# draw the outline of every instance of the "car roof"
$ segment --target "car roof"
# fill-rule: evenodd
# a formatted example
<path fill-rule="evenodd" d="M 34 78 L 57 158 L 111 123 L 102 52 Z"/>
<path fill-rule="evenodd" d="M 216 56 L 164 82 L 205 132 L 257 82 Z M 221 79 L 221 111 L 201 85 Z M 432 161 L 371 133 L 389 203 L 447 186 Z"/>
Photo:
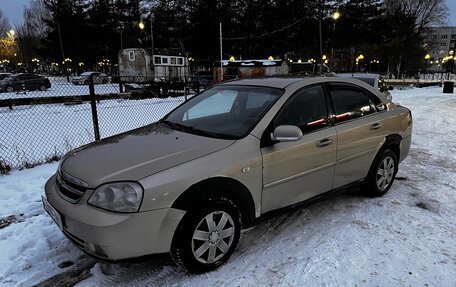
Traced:
<path fill-rule="evenodd" d="M 380 76 L 379 74 L 369 73 L 339 73 L 334 76 L 339 77 L 346 77 L 363 78 L 370 78 L 374 79 Z"/>
<path fill-rule="evenodd" d="M 321 76 L 317 77 L 264 77 L 250 78 L 235 80 L 227 81 L 220 84 L 218 86 L 232 85 L 255 86 L 261 86 L 266 87 L 279 88 L 284 89 L 298 82 L 301 85 L 321 83 L 328 82 L 338 82 L 354 84 L 366 88 L 366 86 L 371 87 L 371 85 L 365 83 L 355 78 L 349 77 L 326 77 Z"/>
<path fill-rule="evenodd" d="M 259 77 L 255 78 L 248 78 L 236 80 L 227 81 L 218 85 L 235 85 L 256 86 L 260 86 L 276 88 L 285 88 L 290 85 L 301 81 L 305 81 L 312 78 L 296 77 Z"/>

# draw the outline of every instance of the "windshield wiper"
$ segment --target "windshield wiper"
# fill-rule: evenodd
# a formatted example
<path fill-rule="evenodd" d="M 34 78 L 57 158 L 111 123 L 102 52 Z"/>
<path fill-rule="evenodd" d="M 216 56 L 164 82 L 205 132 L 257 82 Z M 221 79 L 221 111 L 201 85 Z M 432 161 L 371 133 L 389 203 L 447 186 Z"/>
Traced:
<path fill-rule="evenodd" d="M 236 139 L 237 137 L 233 135 L 229 135 L 213 132 L 206 131 L 196 128 L 192 126 L 187 126 L 180 123 L 172 122 L 168 120 L 162 120 L 157 123 L 162 123 L 167 125 L 173 129 L 176 130 L 193 134 L 209 137 L 213 138 L 232 139 Z"/>
<path fill-rule="evenodd" d="M 162 123 L 167 125 L 173 129 L 176 130 L 181 131 L 182 129 L 182 125 L 181 125 L 177 123 L 172 122 L 168 120 L 162 120 L 157 123 Z"/>

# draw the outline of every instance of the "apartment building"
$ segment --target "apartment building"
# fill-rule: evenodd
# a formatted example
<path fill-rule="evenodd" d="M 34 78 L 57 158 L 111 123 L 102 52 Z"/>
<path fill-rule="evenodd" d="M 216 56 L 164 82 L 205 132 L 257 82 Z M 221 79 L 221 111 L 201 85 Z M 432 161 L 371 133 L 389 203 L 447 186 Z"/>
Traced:
<path fill-rule="evenodd" d="M 456 57 L 456 27 L 446 26 L 448 27 L 433 27 L 426 31 L 425 41 L 424 45 L 427 51 L 429 51 L 430 58 L 428 59 L 430 66 L 429 70 L 434 71 L 442 71 L 442 67 L 445 62 Z"/>

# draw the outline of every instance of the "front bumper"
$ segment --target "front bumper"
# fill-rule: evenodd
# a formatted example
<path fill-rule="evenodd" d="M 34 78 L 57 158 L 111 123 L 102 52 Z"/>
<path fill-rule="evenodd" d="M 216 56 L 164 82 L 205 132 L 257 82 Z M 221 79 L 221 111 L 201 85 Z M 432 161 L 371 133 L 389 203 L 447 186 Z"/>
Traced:
<path fill-rule="evenodd" d="M 62 231 L 81 249 L 97 257 L 109 260 L 117 260 L 138 257 L 146 255 L 169 252 L 174 232 L 186 211 L 170 208 L 134 213 L 117 213 L 105 211 L 88 205 L 87 201 L 93 191 L 87 191 L 78 203 L 73 204 L 60 197 L 56 190 L 55 175 L 48 180 L 45 186 L 45 192 L 46 198 L 50 205 L 60 214 L 62 223 Z"/>

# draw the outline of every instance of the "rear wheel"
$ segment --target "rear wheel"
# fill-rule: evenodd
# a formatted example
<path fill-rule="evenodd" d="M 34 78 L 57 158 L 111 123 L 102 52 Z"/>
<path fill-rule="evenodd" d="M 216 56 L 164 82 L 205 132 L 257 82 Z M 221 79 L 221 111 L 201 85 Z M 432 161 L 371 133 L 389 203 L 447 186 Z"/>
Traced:
<path fill-rule="evenodd" d="M 14 90 L 13 86 L 7 86 L 6 89 L 7 92 L 13 92 Z"/>
<path fill-rule="evenodd" d="M 191 211 L 185 216 L 175 233 L 172 244 L 171 250 L 171 254 L 175 262 L 185 268 L 188 272 L 195 273 L 207 272 L 216 268 L 225 262 L 230 257 L 237 245 L 239 240 L 241 227 L 239 210 L 237 206 L 231 199 L 224 197 L 212 197 L 207 199 L 205 203 Z"/>
<path fill-rule="evenodd" d="M 46 89 L 47 89 L 45 85 L 40 85 L 39 90 L 42 91 L 46 91 Z"/>
<path fill-rule="evenodd" d="M 368 195 L 376 197 L 386 194 L 391 187 L 394 181 L 396 174 L 398 170 L 398 162 L 397 157 L 395 153 L 389 149 L 387 149 L 380 154 L 375 160 L 372 166 L 368 177 L 368 181 L 365 187 L 365 190 Z"/>

